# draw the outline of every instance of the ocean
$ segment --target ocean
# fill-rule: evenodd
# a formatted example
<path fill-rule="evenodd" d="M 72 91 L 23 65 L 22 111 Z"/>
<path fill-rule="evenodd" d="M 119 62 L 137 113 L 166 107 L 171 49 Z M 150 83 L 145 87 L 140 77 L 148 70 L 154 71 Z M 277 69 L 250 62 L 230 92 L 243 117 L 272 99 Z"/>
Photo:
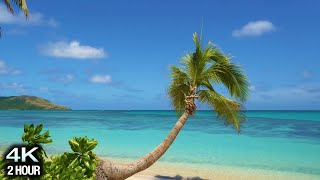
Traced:
<path fill-rule="evenodd" d="M 320 111 L 246 111 L 247 120 L 241 124 L 241 131 L 239 135 L 234 128 L 225 125 L 223 121 L 217 120 L 215 112 L 205 111 L 198 111 L 194 117 L 189 118 L 176 140 L 165 155 L 159 160 L 163 162 L 172 162 L 184 164 L 204 165 L 217 165 L 246 168 L 252 168 L 320 175 Z M 118 159 L 137 159 L 150 151 L 162 141 L 175 123 L 178 118 L 174 111 L 0 111 L 0 151 L 4 151 L 11 144 L 20 142 L 24 123 L 44 124 L 44 129 L 49 130 L 53 140 L 52 144 L 44 146 L 50 154 L 56 154 L 71 150 L 68 144 L 68 140 L 75 136 L 87 136 L 98 140 L 99 144 L 94 151 L 100 156 Z"/>

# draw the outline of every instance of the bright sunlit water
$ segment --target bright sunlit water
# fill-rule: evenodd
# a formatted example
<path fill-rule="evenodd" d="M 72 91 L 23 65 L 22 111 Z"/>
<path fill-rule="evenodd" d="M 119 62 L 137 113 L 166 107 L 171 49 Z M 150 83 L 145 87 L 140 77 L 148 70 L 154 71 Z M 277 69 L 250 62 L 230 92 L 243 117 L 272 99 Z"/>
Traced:
<path fill-rule="evenodd" d="M 190 118 L 172 146 L 160 161 L 167 162 L 176 162 L 192 164 L 213 165 L 221 165 L 275 170 L 306 173 L 320 175 L 320 111 L 250 111 L 246 113 L 248 118 L 242 125 L 242 130 L 239 135 L 232 127 L 226 127 L 223 121 L 217 121 L 215 112 L 201 111 L 194 117 Z M 99 143 L 95 151 L 99 156 L 135 159 L 150 151 L 160 143 L 175 123 L 177 119 L 175 112 L 171 111 L 0 111 L 0 152 L 13 143 L 20 142 L 24 123 L 43 123 L 46 130 L 50 130 L 54 143 L 46 146 L 50 154 L 55 154 L 70 150 L 68 140 L 75 136 L 86 136 L 97 139 Z"/>

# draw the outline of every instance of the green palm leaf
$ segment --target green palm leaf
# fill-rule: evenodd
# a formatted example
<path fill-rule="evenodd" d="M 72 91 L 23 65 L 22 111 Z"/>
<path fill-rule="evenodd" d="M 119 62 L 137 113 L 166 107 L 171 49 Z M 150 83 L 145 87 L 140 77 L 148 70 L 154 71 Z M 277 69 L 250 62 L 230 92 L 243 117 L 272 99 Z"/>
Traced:
<path fill-rule="evenodd" d="M 26 2 L 26 0 L 12 0 L 14 4 L 15 4 L 22 10 L 26 17 L 28 17 L 29 13 L 28 12 L 28 8 Z M 9 0 L 4 0 L 4 2 L 7 7 L 12 14 L 14 14 L 14 9 L 12 7 L 11 2 L 10 4 Z"/>
<path fill-rule="evenodd" d="M 217 112 L 219 118 L 223 120 L 225 120 L 226 124 L 233 124 L 235 128 L 236 128 L 239 133 L 240 129 L 240 122 L 244 120 L 245 119 L 245 115 L 241 112 L 242 108 L 242 105 L 223 96 L 211 90 L 200 90 L 199 93 L 200 101 L 208 105 Z"/>
<path fill-rule="evenodd" d="M 200 103 L 204 103 L 217 112 L 219 118 L 225 120 L 226 124 L 233 124 L 236 129 L 240 132 L 240 122 L 246 118 L 242 112 L 243 106 L 239 103 L 225 97 L 217 93 L 214 89 L 214 83 L 219 83 L 225 86 L 230 95 L 241 102 L 243 102 L 247 99 L 249 90 L 248 91 L 249 84 L 247 79 L 240 66 L 234 64 L 230 62 L 230 56 L 224 55 L 217 46 L 210 42 L 203 48 L 201 46 L 201 42 L 195 32 L 193 35 L 193 39 L 195 46 L 195 51 L 187 53 L 181 60 L 182 64 L 181 68 L 174 66 L 170 66 L 172 81 L 168 89 L 168 94 L 171 100 L 173 106 L 180 116 L 186 108 L 186 98 L 192 96 L 196 98 L 199 97 Z M 197 90 L 193 91 L 194 87 Z"/>
<path fill-rule="evenodd" d="M 14 3 L 23 11 L 26 16 L 28 16 L 28 8 L 26 2 L 26 0 L 13 0 Z"/>
<path fill-rule="evenodd" d="M 214 82 L 223 83 L 229 91 L 230 95 L 233 96 L 241 101 L 245 101 L 247 99 L 249 90 L 249 84 L 247 78 L 243 73 L 240 66 L 238 66 L 232 63 L 228 63 L 220 62 L 221 63 L 216 63 L 211 66 L 205 73 L 206 78 L 207 77 Z"/>
<path fill-rule="evenodd" d="M 12 14 L 14 13 L 14 11 L 9 1 L 10 0 L 4 0 L 4 2 L 7 7 Z"/>
<path fill-rule="evenodd" d="M 172 83 L 169 87 L 168 92 L 170 98 L 173 106 L 177 112 L 179 116 L 182 115 L 183 110 L 184 112 L 185 104 L 185 95 L 187 94 L 189 90 L 189 86 L 187 85 L 189 81 L 189 78 L 187 74 L 176 66 L 171 66 L 170 69 L 171 69 L 171 73 L 170 75 L 173 79 Z"/>

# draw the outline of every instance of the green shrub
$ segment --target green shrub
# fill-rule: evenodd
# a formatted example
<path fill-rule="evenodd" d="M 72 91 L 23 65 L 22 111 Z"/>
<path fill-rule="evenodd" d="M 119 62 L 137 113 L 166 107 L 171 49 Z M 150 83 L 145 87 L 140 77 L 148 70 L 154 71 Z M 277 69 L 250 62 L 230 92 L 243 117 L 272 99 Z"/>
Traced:
<path fill-rule="evenodd" d="M 86 137 L 74 137 L 73 139 L 69 140 L 69 144 L 73 152 L 66 152 L 62 154 L 48 158 L 46 153 L 41 144 L 47 144 L 52 143 L 52 139 L 48 139 L 50 138 L 49 130 L 42 134 L 40 134 L 43 128 L 42 124 L 36 126 L 36 127 L 35 128 L 33 124 L 29 125 L 24 125 L 24 132 L 22 136 L 22 141 L 27 143 L 27 147 L 39 147 L 40 149 L 35 156 L 43 163 L 43 173 L 41 177 L 29 177 L 29 179 L 57 180 L 60 179 L 76 180 L 80 179 L 89 180 L 94 180 L 96 176 L 95 173 L 96 167 L 98 164 L 98 160 L 95 153 L 92 150 L 96 147 L 98 143 L 96 140 L 92 139 L 91 140 Z M 28 178 L 24 177 L 20 177 L 10 178 L 5 176 L 4 168 L 5 166 L 5 161 L 0 158 L 0 179 L 3 180 L 12 179 L 16 180 L 20 179 L 27 180 Z"/>
<path fill-rule="evenodd" d="M 5 165 L 5 164 L 4 160 L 0 157 L 0 179 L 5 179 L 4 169 Z"/>
<path fill-rule="evenodd" d="M 55 157 L 51 157 L 52 161 L 46 161 L 45 166 L 45 174 L 44 179 L 67 179 L 95 179 L 95 170 L 98 163 L 96 156 L 92 151 L 98 143 L 95 139 L 90 140 L 86 137 L 83 138 L 74 138 L 69 141 L 70 146 L 73 151 L 72 153 L 64 153 Z"/>
<path fill-rule="evenodd" d="M 22 135 L 22 141 L 27 143 L 27 147 L 31 148 L 35 147 L 39 147 L 40 149 L 41 150 L 36 152 L 38 153 L 35 155 L 40 162 L 44 163 L 46 157 L 47 159 L 48 157 L 45 151 L 42 147 L 41 145 L 44 144 L 48 144 L 53 142 L 52 139 L 49 139 L 50 137 L 49 131 L 44 132 L 46 133 L 40 134 L 43 128 L 43 124 L 37 125 L 35 128 L 33 124 L 29 125 L 25 124 L 24 127 L 24 132 Z"/>

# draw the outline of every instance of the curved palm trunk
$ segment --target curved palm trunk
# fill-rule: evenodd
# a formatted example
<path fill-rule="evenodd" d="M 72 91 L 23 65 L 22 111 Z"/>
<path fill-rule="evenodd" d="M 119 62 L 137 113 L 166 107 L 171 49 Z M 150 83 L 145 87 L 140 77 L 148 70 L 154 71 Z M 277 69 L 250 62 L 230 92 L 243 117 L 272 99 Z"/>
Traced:
<path fill-rule="evenodd" d="M 152 165 L 168 150 L 170 146 L 174 141 L 187 120 L 190 115 L 190 111 L 186 111 L 179 119 L 175 125 L 167 136 L 161 144 L 152 151 L 140 159 L 133 163 L 129 164 L 115 164 L 112 162 L 105 159 L 99 159 L 101 160 L 101 164 L 100 164 L 104 172 L 107 176 L 109 180 L 120 180 L 125 179 L 133 175 L 146 169 Z"/>

